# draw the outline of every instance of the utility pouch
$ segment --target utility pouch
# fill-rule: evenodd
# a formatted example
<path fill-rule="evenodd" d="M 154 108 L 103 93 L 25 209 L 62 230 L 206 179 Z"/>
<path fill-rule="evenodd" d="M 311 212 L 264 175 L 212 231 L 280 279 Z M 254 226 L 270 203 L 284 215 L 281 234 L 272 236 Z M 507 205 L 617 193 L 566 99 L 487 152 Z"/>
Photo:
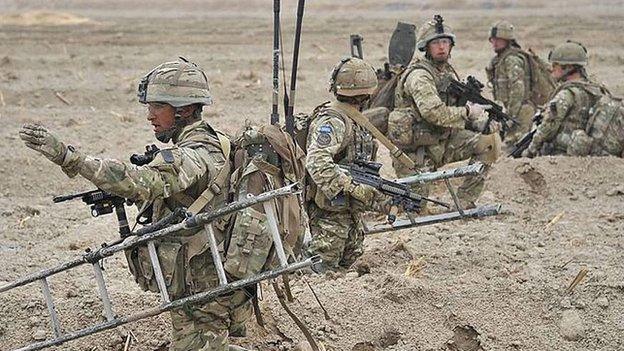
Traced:
<path fill-rule="evenodd" d="M 185 291 L 184 262 L 185 251 L 182 244 L 174 242 L 161 242 L 156 244 L 156 249 L 166 286 L 169 294 L 172 299 L 183 296 Z M 147 246 L 140 246 L 125 251 L 130 271 L 141 288 L 146 291 L 159 292 Z"/>
<path fill-rule="evenodd" d="M 243 279 L 259 273 L 263 270 L 271 249 L 273 241 L 268 228 L 266 215 L 252 208 L 248 208 L 238 214 L 231 235 L 230 243 L 226 257 L 225 270 L 231 275 L 239 279 Z"/>
<path fill-rule="evenodd" d="M 411 150 L 414 137 L 413 132 L 413 127 L 415 120 L 415 113 L 414 108 L 408 107 L 406 108 L 397 108 L 390 112 L 388 119 L 388 134 L 389 138 L 392 142 L 403 150 Z"/>

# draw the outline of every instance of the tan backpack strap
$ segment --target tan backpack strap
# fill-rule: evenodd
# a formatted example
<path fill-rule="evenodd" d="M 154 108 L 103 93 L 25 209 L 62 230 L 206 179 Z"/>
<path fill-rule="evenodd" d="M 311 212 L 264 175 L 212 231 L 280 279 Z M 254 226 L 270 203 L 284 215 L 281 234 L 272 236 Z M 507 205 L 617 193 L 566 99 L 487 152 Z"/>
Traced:
<path fill-rule="evenodd" d="M 216 134 L 220 144 L 224 157 L 224 165 L 215 178 L 211 181 L 207 187 L 191 205 L 189 206 L 188 211 L 194 214 L 201 212 L 204 208 L 216 195 L 220 194 L 224 191 L 228 191 L 228 189 L 222 189 L 220 184 L 226 184 L 230 173 L 230 157 L 231 147 L 229 139 L 222 133 L 216 130 Z"/>
<path fill-rule="evenodd" d="M 412 170 L 415 169 L 415 163 L 401 150 L 395 145 L 382 133 L 359 111 L 354 106 L 338 101 L 331 103 L 338 109 L 345 112 L 346 116 L 354 122 L 367 130 L 389 150 L 391 155 L 399 161 L 405 166 Z"/>

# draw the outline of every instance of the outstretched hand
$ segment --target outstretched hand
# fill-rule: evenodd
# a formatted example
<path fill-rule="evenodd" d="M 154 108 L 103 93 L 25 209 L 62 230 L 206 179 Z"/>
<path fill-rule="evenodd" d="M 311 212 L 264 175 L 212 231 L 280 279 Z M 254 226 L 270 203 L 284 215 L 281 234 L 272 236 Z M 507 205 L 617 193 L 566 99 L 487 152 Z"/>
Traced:
<path fill-rule="evenodd" d="M 56 164 L 62 165 L 65 155 L 67 151 L 67 147 L 60 141 L 58 137 L 49 131 L 44 126 L 37 124 L 24 124 L 20 130 L 19 134 L 21 139 L 22 139 L 27 147 L 39 152 Z"/>

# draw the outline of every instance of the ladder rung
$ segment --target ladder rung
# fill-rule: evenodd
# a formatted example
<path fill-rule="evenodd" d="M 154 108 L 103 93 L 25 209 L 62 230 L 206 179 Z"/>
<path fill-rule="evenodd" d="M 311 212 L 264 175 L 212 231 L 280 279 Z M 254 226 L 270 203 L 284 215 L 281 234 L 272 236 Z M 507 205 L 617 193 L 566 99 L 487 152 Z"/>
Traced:
<path fill-rule="evenodd" d="M 40 279 L 42 290 L 50 316 L 52 322 L 52 326 L 54 334 L 57 338 L 61 336 L 61 329 L 57 314 L 55 308 L 53 300 L 51 295 L 49 286 L 46 278 Z"/>

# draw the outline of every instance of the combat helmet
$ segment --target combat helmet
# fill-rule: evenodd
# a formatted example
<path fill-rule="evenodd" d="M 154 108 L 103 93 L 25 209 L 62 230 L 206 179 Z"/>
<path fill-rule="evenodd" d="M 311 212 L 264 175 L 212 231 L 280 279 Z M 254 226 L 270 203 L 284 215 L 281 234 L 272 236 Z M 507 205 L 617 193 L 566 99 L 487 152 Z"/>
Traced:
<path fill-rule="evenodd" d="M 515 35 L 515 30 L 513 25 L 509 22 L 505 20 L 501 20 L 492 25 L 489 32 L 489 39 L 498 38 L 507 40 L 512 41 L 516 40 Z"/>
<path fill-rule="evenodd" d="M 329 85 L 329 91 L 337 95 L 348 96 L 350 97 L 362 95 L 371 95 L 377 87 L 377 78 L 374 68 L 364 60 L 354 57 L 349 57 L 341 60 L 334 68 L 331 74 Z"/>
<path fill-rule="evenodd" d="M 145 104 L 151 102 L 160 102 L 169 104 L 175 108 L 195 104 L 208 105 L 212 104 L 212 99 L 207 78 L 203 70 L 193 63 L 181 57 L 179 61 L 166 62 L 157 66 L 142 78 L 138 88 L 138 94 L 139 102 Z"/>
<path fill-rule="evenodd" d="M 588 58 L 587 49 L 580 43 L 569 40 L 564 43 L 557 46 L 550 52 L 548 58 L 550 62 L 562 65 L 574 65 L 585 66 L 588 62 Z"/>
<path fill-rule="evenodd" d="M 422 52 L 426 51 L 427 46 L 429 42 L 435 39 L 440 38 L 449 38 L 451 41 L 451 45 L 455 45 L 455 36 L 452 31 L 450 27 L 443 24 L 444 19 L 439 15 L 435 15 L 432 21 L 429 21 L 423 24 L 418 31 L 416 40 L 417 48 Z"/>

